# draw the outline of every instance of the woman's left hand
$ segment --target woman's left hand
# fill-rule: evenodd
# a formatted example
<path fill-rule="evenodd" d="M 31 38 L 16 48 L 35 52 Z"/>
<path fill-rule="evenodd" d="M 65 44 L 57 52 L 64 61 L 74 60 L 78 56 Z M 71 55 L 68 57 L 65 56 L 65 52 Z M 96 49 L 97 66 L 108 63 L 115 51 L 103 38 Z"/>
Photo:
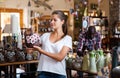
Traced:
<path fill-rule="evenodd" d="M 38 51 L 42 52 L 42 49 L 38 46 L 33 46 L 34 49 Z"/>

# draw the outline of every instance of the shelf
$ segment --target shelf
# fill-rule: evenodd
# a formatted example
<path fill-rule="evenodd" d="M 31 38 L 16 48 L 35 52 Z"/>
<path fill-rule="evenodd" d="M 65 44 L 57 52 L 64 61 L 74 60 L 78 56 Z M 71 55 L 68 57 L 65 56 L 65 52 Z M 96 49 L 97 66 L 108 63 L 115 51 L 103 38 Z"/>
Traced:
<path fill-rule="evenodd" d="M 99 16 L 89 16 L 92 18 L 107 18 L 107 16 L 97 17 Z"/>
<path fill-rule="evenodd" d="M 31 61 L 26 61 L 16 62 L 12 62 L 0 63 L 0 66 L 6 66 L 13 65 L 26 64 L 34 63 L 38 63 L 38 60 L 29 60 Z"/>
<path fill-rule="evenodd" d="M 51 32 L 52 30 L 50 27 L 50 15 L 45 15 L 41 17 L 33 18 L 31 20 L 31 25 L 35 27 L 37 33 L 42 34 L 46 32 Z"/>
<path fill-rule="evenodd" d="M 109 31 L 108 26 L 107 16 L 98 17 L 94 16 L 90 16 L 89 19 L 89 25 L 91 26 L 95 26 L 97 31 L 99 31 L 100 32 L 102 37 L 104 38 L 109 35 Z M 102 18 L 104 19 L 101 19 Z"/>
<path fill-rule="evenodd" d="M 21 73 L 16 73 L 17 64 L 18 65 L 25 64 L 26 66 L 25 65 L 26 72 L 33 72 L 31 71 L 30 70 L 30 64 L 33 64 L 31 63 L 36 64 L 38 63 L 38 60 L 29 60 L 31 61 L 26 61 L 16 62 L 12 62 L 0 63 L 0 66 L 5 66 L 6 70 L 5 69 L 5 74 L 4 75 L 8 77 L 6 78 L 16 78 L 16 75 L 19 74 Z M 0 70 L 0 72 L 1 77 L 0 75 L 1 78 L 2 75 Z"/>

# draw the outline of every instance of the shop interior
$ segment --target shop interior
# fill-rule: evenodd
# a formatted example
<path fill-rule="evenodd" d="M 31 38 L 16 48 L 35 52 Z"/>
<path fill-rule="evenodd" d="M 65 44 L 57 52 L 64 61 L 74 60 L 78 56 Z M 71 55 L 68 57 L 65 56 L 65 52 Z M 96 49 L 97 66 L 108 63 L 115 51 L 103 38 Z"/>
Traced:
<path fill-rule="evenodd" d="M 119 45 L 120 37 L 120 6 L 120 0 L 0 0 L 0 78 L 37 78 L 37 74 L 36 70 L 38 62 L 39 53 L 37 52 L 32 53 L 27 53 L 24 46 L 25 44 L 25 34 L 26 30 L 31 29 L 32 29 L 34 33 L 41 35 L 47 32 L 51 32 L 53 31 L 50 27 L 51 13 L 55 10 L 62 10 L 68 17 L 68 36 L 69 34 L 72 38 L 73 48 L 68 54 L 66 60 L 66 66 L 67 78 L 79 78 L 77 72 L 78 71 L 85 73 L 83 78 L 111 78 L 111 73 L 113 73 L 114 77 L 114 78 L 118 78 L 120 73 L 119 72 L 120 69 L 119 64 L 119 52 L 115 54 L 118 49 Z M 96 50 L 96 53 L 94 57 L 97 61 L 97 55 L 100 58 L 104 57 L 104 59 L 101 63 L 101 65 L 104 61 L 104 66 L 100 68 L 100 70 L 99 71 L 94 69 L 92 65 L 91 70 L 88 68 L 87 62 L 85 62 L 85 65 L 83 66 L 84 61 L 90 61 L 88 62 L 92 62 L 86 57 L 93 58 L 89 56 L 79 57 L 77 55 L 76 49 L 78 44 L 80 31 L 83 31 L 83 27 L 87 27 L 91 26 L 95 26 L 96 30 L 100 32 L 102 41 L 101 46 L 101 50 L 97 52 Z M 97 64 L 95 60 L 95 67 L 99 66 Z M 89 77 L 88 74 L 92 74 L 93 75 Z M 101 52 L 102 51 L 102 54 L 98 53 Z"/>

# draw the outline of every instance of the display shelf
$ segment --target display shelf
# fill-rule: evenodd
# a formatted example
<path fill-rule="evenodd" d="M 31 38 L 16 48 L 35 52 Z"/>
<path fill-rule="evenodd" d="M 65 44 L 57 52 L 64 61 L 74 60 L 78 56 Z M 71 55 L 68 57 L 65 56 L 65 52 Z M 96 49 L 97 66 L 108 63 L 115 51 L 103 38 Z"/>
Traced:
<path fill-rule="evenodd" d="M 112 32 L 113 30 L 113 37 L 120 38 L 120 22 L 116 22 L 114 25 Z"/>
<path fill-rule="evenodd" d="M 38 60 L 30 60 L 28 61 L 24 61 L 16 62 L 12 62 L 0 63 L 0 66 L 4 66 L 15 65 L 23 64 L 27 64 L 30 63 L 28 64 L 33 63 L 38 63 Z"/>
<path fill-rule="evenodd" d="M 31 71 L 30 70 L 30 64 L 38 64 L 38 60 L 30 60 L 28 61 L 15 62 L 12 62 L 0 63 L 0 67 L 4 67 L 2 66 L 6 67 L 5 73 L 5 77 L 6 75 L 7 77 L 8 78 L 8 77 L 11 78 L 16 78 L 16 73 L 17 75 L 16 71 L 17 65 L 24 65 L 22 64 L 26 65 L 26 71 L 29 72 L 33 72 Z M 1 70 L 0 72 L 0 78 L 2 77 Z M 9 77 L 9 76 L 10 76 L 11 77 Z"/>
<path fill-rule="evenodd" d="M 31 21 L 32 26 L 34 26 L 36 32 L 37 30 L 37 33 L 42 34 L 46 32 L 50 32 L 53 31 L 51 27 L 50 26 L 50 20 L 51 22 L 50 17 L 49 15 L 43 15 L 45 16 L 34 18 L 32 18 Z"/>
<path fill-rule="evenodd" d="M 109 35 L 108 22 L 107 17 L 106 16 L 98 17 L 94 16 L 90 16 L 89 19 L 89 25 L 91 26 L 95 26 L 97 31 L 101 33 L 102 38 L 104 38 Z"/>

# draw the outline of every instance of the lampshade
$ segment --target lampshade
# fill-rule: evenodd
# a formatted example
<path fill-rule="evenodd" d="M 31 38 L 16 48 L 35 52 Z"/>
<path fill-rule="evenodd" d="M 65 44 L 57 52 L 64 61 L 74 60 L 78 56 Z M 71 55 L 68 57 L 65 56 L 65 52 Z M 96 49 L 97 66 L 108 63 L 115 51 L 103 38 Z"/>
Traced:
<path fill-rule="evenodd" d="M 12 31 L 11 24 L 6 24 L 4 28 L 2 33 L 12 33 Z"/>

